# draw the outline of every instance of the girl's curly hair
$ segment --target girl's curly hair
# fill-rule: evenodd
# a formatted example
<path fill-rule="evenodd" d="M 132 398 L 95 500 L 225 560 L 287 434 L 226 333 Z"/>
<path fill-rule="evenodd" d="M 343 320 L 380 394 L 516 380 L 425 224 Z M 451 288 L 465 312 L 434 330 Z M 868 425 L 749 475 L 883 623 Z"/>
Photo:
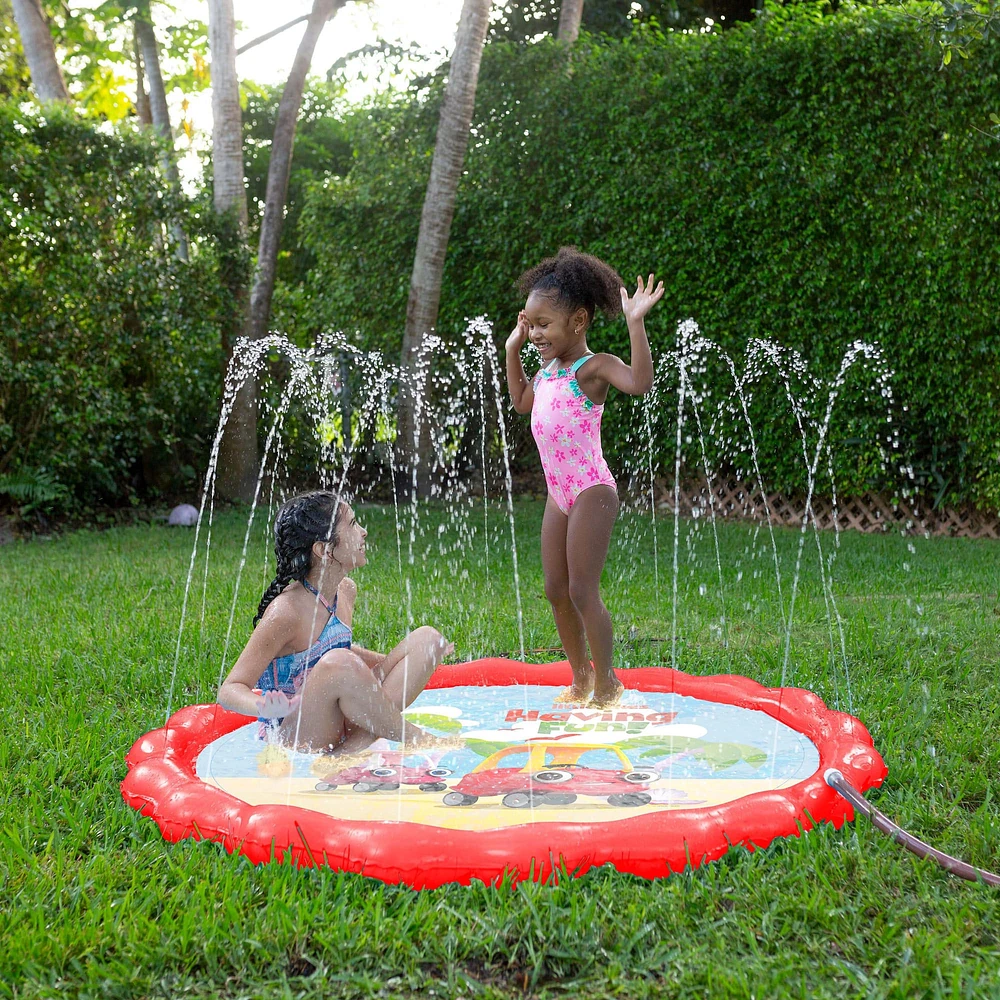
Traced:
<path fill-rule="evenodd" d="M 560 247 L 556 256 L 546 258 L 522 274 L 517 283 L 521 293 L 526 296 L 535 291 L 551 294 L 559 304 L 571 312 L 581 307 L 586 309 L 589 324 L 598 308 L 611 318 L 621 312 L 621 296 L 622 279 L 612 267 L 593 255 L 583 253 L 573 246 Z"/>
<path fill-rule="evenodd" d="M 294 580 L 303 581 L 311 570 L 311 546 L 317 541 L 337 542 L 339 528 L 346 510 L 346 503 L 343 497 L 328 491 L 315 491 L 293 497 L 283 504 L 275 518 L 275 552 L 277 564 L 275 577 L 264 592 L 253 620 L 253 627 L 257 626 L 269 604 Z"/>

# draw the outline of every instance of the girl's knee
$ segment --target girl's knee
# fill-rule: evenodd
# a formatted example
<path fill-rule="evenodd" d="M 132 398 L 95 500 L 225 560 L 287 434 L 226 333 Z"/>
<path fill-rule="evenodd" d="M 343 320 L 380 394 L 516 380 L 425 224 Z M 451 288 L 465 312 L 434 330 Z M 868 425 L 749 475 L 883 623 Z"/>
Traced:
<path fill-rule="evenodd" d="M 316 674 L 318 679 L 334 679 L 338 678 L 370 675 L 371 671 L 367 667 L 362 659 L 356 654 L 347 649 L 334 649 L 324 654 L 312 669 L 312 673 Z"/>
<path fill-rule="evenodd" d="M 339 585 L 337 593 L 338 601 L 348 607 L 352 609 L 357 597 L 357 585 L 351 578 L 345 577 Z"/>
<path fill-rule="evenodd" d="M 550 581 L 546 580 L 544 587 L 545 595 L 550 604 L 557 608 L 565 606 L 571 602 L 570 590 L 565 581 Z"/>
<path fill-rule="evenodd" d="M 569 598 L 580 613 L 584 614 L 602 603 L 598 589 L 591 585 L 571 581 L 569 587 Z"/>
<path fill-rule="evenodd" d="M 414 630 L 410 635 L 411 638 L 423 645 L 445 645 L 447 641 L 441 632 L 432 626 L 421 626 Z"/>

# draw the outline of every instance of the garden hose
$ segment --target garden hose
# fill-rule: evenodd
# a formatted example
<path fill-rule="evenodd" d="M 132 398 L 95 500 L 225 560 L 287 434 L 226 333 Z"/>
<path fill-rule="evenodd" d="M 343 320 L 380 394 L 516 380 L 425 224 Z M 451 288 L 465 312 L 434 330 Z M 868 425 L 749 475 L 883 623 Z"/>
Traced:
<path fill-rule="evenodd" d="M 839 770 L 830 767 L 824 774 L 825 782 L 843 797 L 857 810 L 867 816 L 875 827 L 921 858 L 930 857 L 949 872 L 969 881 L 981 882 L 1000 887 L 1000 876 L 977 868 L 963 861 L 938 850 L 903 830 L 875 807 L 871 805 L 855 787 L 847 781 Z"/>

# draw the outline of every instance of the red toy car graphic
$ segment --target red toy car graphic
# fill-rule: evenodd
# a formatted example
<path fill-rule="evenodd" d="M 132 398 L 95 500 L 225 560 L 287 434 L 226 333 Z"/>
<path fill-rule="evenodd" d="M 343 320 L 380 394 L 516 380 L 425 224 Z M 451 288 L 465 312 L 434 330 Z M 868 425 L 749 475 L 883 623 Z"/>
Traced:
<path fill-rule="evenodd" d="M 567 805 L 576 801 L 578 795 L 601 797 L 613 806 L 643 806 L 652 800 L 647 786 L 659 777 L 653 770 L 636 770 L 623 751 L 611 744 L 568 744 L 560 742 L 534 742 L 507 747 L 488 756 L 475 768 L 459 780 L 443 798 L 444 804 L 454 806 L 471 805 L 483 796 L 502 795 L 502 805 L 512 808 L 524 808 L 536 805 Z M 580 758 L 589 753 L 593 761 L 595 751 L 603 755 L 614 755 L 621 768 L 593 768 L 580 763 Z"/>
<path fill-rule="evenodd" d="M 415 785 L 422 791 L 443 791 L 448 787 L 443 779 L 453 774 L 451 769 L 438 766 L 429 758 L 424 757 L 422 762 L 416 766 L 404 764 L 404 758 L 419 759 L 422 755 L 397 752 L 377 752 L 369 764 L 349 768 L 328 775 L 314 786 L 317 791 L 334 791 L 338 786 L 349 785 L 357 792 L 394 791 L 402 785 Z"/>

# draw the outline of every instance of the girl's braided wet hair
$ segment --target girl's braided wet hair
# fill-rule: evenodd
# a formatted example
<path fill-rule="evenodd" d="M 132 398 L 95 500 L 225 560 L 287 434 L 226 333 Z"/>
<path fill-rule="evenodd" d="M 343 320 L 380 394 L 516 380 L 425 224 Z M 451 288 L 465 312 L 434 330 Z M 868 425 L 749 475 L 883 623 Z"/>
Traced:
<path fill-rule="evenodd" d="M 303 581 L 311 570 L 312 546 L 317 541 L 337 542 L 337 531 L 346 508 L 343 497 L 327 491 L 315 491 L 291 498 L 282 505 L 275 520 L 275 552 L 277 564 L 276 575 L 263 594 L 253 621 L 254 628 L 262 618 L 267 607 L 293 580 Z"/>
<path fill-rule="evenodd" d="M 546 258 L 522 274 L 518 281 L 518 289 L 526 296 L 533 292 L 550 293 L 561 306 L 572 312 L 581 307 L 587 309 L 588 323 L 593 320 L 595 309 L 599 308 L 610 318 L 621 312 L 620 290 L 623 281 L 615 270 L 595 256 L 583 253 L 574 247 L 564 245 L 555 256 Z"/>

